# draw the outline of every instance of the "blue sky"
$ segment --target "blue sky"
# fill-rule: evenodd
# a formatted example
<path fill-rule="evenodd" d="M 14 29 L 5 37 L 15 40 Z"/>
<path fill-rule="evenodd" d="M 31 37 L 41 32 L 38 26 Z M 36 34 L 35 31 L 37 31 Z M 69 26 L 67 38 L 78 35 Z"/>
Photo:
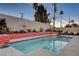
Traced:
<path fill-rule="evenodd" d="M 4 4 L 3 3 L 1 4 L 0 5 L 0 13 L 3 14 L 9 15 L 17 17 L 21 17 L 21 12 L 25 13 L 24 14 L 24 18 L 31 20 L 34 20 L 34 16 L 33 18 L 34 14 L 34 10 L 31 3 L 27 4 L 26 2 L 26 4 L 22 4 L 18 3 L 19 4 L 11 4 L 13 3 L 6 4 L 8 3 Z M 58 9 L 56 10 L 58 10 L 57 13 L 57 18 L 59 15 L 59 11 L 62 10 L 64 11 L 63 20 L 64 18 L 63 23 L 64 24 L 66 24 L 68 20 L 68 18 L 70 18 L 76 20 L 77 24 L 79 21 L 79 4 L 75 3 L 77 4 L 72 4 L 64 3 L 66 4 L 62 3 L 64 4 L 57 4 Z M 53 16 L 53 8 L 51 3 L 42 4 L 45 6 L 46 9 L 47 7 L 47 11 L 50 12 L 50 17 L 48 18 L 52 18 Z M 59 23 L 60 19 L 59 21 L 59 18 L 55 19 L 58 20 L 55 22 Z"/>

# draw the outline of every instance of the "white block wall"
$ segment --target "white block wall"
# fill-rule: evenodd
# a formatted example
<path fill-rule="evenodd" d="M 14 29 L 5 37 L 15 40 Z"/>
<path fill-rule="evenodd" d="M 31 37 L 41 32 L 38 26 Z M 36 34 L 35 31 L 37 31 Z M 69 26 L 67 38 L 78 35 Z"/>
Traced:
<path fill-rule="evenodd" d="M 27 29 L 31 29 L 31 30 L 35 29 L 35 30 L 39 31 L 41 27 L 42 27 L 44 31 L 45 31 L 45 30 L 50 28 L 50 25 L 48 24 L 43 23 L 39 22 L 32 21 L 25 19 L 23 19 L 11 16 L 0 14 L 0 18 L 5 18 L 7 26 L 7 27 L 11 28 L 11 31 L 16 31 L 23 30 L 23 29 L 27 31 Z M 22 26 L 25 25 L 25 27 Z"/>

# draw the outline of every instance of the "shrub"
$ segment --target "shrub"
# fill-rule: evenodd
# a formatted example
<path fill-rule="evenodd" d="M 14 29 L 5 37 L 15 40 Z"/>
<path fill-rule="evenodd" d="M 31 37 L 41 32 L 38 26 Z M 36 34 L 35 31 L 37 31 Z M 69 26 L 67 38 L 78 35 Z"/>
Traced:
<path fill-rule="evenodd" d="M 19 32 L 17 31 L 13 31 L 13 33 L 17 34 Z"/>
<path fill-rule="evenodd" d="M 79 33 L 76 34 L 79 35 Z"/>
<path fill-rule="evenodd" d="M 45 32 L 49 32 L 53 30 L 50 29 L 46 29 Z"/>
<path fill-rule="evenodd" d="M 32 32 L 37 32 L 34 28 Z"/>
<path fill-rule="evenodd" d="M 31 29 L 28 29 L 27 32 L 32 32 Z"/>
<path fill-rule="evenodd" d="M 23 30 L 20 30 L 19 33 L 27 33 Z"/>
<path fill-rule="evenodd" d="M 67 35 L 74 35 L 74 33 L 70 33 Z"/>

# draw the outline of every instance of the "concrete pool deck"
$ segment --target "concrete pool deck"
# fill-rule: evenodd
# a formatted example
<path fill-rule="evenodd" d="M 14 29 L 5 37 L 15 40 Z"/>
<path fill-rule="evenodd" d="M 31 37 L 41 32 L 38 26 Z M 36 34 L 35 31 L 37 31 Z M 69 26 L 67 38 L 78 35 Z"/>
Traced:
<path fill-rule="evenodd" d="M 24 54 L 14 48 L 10 46 L 6 48 L 1 48 L 0 51 L 0 56 L 23 56 Z"/>
<path fill-rule="evenodd" d="M 55 54 L 42 48 L 40 48 L 36 50 L 25 55 L 28 56 L 52 56 L 53 55 L 54 57 Z"/>
<path fill-rule="evenodd" d="M 77 36 L 73 37 L 73 38 L 70 42 L 65 48 L 64 46 L 64 49 L 62 51 L 61 50 L 59 54 L 56 55 L 61 56 L 79 56 L 79 36 Z"/>
<path fill-rule="evenodd" d="M 40 48 L 32 52 L 25 54 L 24 54 L 16 49 L 12 47 L 11 46 L 6 48 L 0 49 L 0 56 L 79 56 L 79 36 L 73 36 L 73 37 L 67 46 L 63 47 L 65 48 L 63 49 L 58 53 L 50 52 L 44 49 Z"/>

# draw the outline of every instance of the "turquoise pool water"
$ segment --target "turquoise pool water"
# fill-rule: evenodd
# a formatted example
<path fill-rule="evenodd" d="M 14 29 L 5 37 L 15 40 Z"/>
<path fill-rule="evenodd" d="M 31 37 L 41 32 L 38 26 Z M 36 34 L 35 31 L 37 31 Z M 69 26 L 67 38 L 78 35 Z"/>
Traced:
<path fill-rule="evenodd" d="M 63 36 L 55 36 L 50 35 L 42 37 L 41 37 L 29 39 L 30 40 L 26 40 L 15 42 L 10 43 L 11 46 L 24 53 L 28 53 L 40 48 L 46 49 L 46 50 L 54 52 L 59 52 L 62 48 L 63 50 L 64 46 L 66 46 L 68 43 L 70 39 L 70 38 Z M 56 40 L 53 40 L 53 37 L 56 37 Z"/>

